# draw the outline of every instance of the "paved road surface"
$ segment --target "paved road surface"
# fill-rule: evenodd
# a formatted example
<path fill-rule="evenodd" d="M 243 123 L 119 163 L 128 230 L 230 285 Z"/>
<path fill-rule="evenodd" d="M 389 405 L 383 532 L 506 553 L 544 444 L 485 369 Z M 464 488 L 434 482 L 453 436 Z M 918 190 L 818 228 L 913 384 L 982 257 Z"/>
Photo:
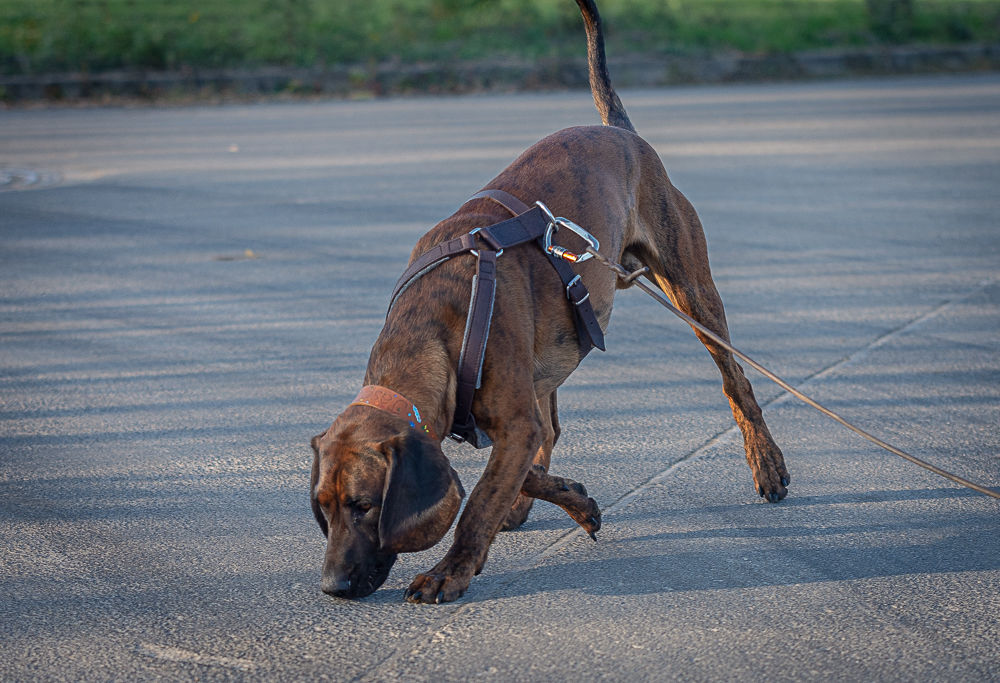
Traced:
<path fill-rule="evenodd" d="M 308 443 L 355 394 L 391 288 L 415 239 L 532 142 L 559 127 L 597 121 L 588 93 L 239 106 L 0 112 L 0 160 L 11 190 L 0 195 L 0 679 L 366 680 L 997 680 L 1000 649 L 1000 505 L 871 447 L 757 377 L 750 376 L 793 475 L 790 498 L 775 506 L 756 498 L 714 365 L 690 331 L 635 291 L 620 295 L 605 354 L 594 353 L 559 394 L 564 430 L 552 471 L 585 482 L 603 507 L 605 524 L 595 545 L 557 508 L 541 503 L 524 529 L 498 537 L 485 570 L 460 602 L 439 607 L 404 604 L 401 596 L 412 575 L 434 564 L 445 547 L 401 558 L 383 588 L 358 603 L 333 599 L 318 591 L 323 542 L 307 508 Z M 631 116 L 703 216 L 717 280 L 738 345 L 844 414 L 915 454 L 995 488 L 1000 478 L 1000 75 L 675 89 L 622 93 Z M 469 488 L 482 469 L 487 453 L 449 443 L 447 452 Z"/>

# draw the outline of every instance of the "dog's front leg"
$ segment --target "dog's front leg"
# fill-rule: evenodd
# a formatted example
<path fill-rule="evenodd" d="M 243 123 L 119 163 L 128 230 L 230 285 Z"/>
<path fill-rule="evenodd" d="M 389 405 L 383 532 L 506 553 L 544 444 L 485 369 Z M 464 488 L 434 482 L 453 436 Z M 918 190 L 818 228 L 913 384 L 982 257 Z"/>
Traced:
<path fill-rule="evenodd" d="M 417 575 L 405 594 L 407 600 L 416 603 L 441 603 L 455 600 L 465 593 L 472 577 L 481 570 L 494 537 L 510 510 L 520 490 L 531 465 L 532 459 L 543 439 L 543 430 L 538 418 L 508 422 L 501 435 L 490 434 L 495 443 L 483 475 L 472 492 L 457 525 L 453 544 L 443 559 L 430 571 Z"/>

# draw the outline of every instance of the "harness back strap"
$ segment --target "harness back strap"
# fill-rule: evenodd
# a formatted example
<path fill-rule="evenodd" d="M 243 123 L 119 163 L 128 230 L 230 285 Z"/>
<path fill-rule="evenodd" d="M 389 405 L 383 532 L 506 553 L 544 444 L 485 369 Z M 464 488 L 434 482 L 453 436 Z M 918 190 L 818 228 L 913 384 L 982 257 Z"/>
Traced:
<path fill-rule="evenodd" d="M 447 260 L 457 254 L 474 251 L 478 241 L 472 233 L 467 233 L 455 238 L 441 243 L 425 252 L 412 263 L 404 272 L 399 279 L 390 297 L 389 312 L 400 294 L 415 280 Z"/>
<path fill-rule="evenodd" d="M 515 215 L 527 212 L 531 208 L 516 197 L 502 190 L 494 189 L 484 189 L 470 197 L 467 202 L 482 198 L 488 198 L 499 204 Z"/>

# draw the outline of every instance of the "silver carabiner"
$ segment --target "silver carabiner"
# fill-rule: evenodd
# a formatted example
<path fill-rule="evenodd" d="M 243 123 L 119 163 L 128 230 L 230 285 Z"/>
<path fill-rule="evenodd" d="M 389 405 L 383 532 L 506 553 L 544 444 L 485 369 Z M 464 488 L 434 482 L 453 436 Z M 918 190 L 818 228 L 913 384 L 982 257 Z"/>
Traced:
<path fill-rule="evenodd" d="M 559 258 L 572 262 L 583 262 L 593 257 L 590 253 L 578 254 L 570 251 L 563 247 L 552 244 L 552 236 L 561 227 L 567 228 L 586 242 L 594 251 L 598 251 L 600 247 L 599 241 L 592 235 L 575 223 L 563 217 L 555 217 L 549 209 L 540 201 L 536 201 L 536 205 L 542 210 L 549 222 L 543 240 L 543 247 L 545 252 Z"/>

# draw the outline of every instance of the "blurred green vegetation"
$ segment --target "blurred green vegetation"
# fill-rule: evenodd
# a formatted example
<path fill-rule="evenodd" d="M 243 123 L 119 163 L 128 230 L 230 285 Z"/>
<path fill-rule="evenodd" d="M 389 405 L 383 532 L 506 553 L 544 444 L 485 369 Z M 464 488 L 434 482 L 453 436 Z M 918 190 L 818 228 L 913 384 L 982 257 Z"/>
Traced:
<path fill-rule="evenodd" d="M 388 60 L 439 61 L 513 56 L 524 58 L 583 54 L 582 26 L 575 3 L 568 0 L 0 0 L 0 72 L 11 74 L 53 71 L 96 71 L 122 68 L 181 69 L 189 67 L 362 64 Z M 819 48 L 904 43 L 997 42 L 1000 38 L 1000 0 L 600 0 L 610 54 L 693 52 L 732 49 L 753 53 L 777 53 Z"/>

